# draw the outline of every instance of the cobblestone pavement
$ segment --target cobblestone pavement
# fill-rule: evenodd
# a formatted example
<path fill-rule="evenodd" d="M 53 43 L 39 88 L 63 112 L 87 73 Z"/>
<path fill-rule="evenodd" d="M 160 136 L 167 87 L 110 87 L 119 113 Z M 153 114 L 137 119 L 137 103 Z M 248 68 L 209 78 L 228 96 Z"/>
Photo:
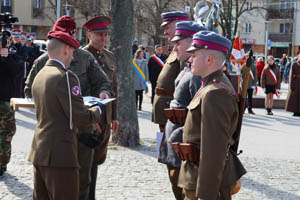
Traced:
<path fill-rule="evenodd" d="M 300 140 L 300 118 L 293 118 L 290 114 L 278 109 L 274 111 L 275 116 L 266 118 L 263 109 L 253 109 L 258 114 L 255 116 L 245 114 L 243 133 L 241 140 L 241 148 L 245 151 L 240 157 L 248 172 L 242 179 L 242 189 L 238 194 L 232 198 L 235 200 L 300 200 L 300 150 L 299 146 Z M 165 166 L 157 162 L 156 155 L 156 146 L 153 132 L 158 128 L 150 122 L 151 116 L 149 100 L 146 97 L 146 102 L 143 106 L 143 111 L 139 112 L 139 120 L 141 132 L 141 145 L 137 148 L 127 148 L 112 146 L 109 147 L 108 156 L 106 162 L 99 167 L 96 197 L 100 200 L 147 199 L 152 200 L 174 200 L 168 180 L 167 171 Z M 25 200 L 31 199 L 33 184 L 33 176 L 32 166 L 27 160 L 35 123 L 33 111 L 24 109 L 16 113 L 18 128 L 17 134 L 14 138 L 12 159 L 8 166 L 8 170 L 0 180 L 0 200 L 12 200 L 16 199 Z"/>

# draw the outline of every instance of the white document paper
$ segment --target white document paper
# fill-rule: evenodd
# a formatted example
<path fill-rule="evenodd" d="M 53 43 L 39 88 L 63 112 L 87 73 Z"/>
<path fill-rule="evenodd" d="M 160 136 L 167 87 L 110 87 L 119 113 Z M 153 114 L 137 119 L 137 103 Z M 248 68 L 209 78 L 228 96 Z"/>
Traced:
<path fill-rule="evenodd" d="M 10 100 L 16 104 L 28 104 L 29 105 L 34 104 L 34 101 L 32 99 L 28 98 L 11 98 Z"/>
<path fill-rule="evenodd" d="M 88 106 L 91 106 L 97 103 L 99 103 L 106 104 L 115 100 L 117 99 L 115 98 L 110 98 L 101 100 L 101 99 L 96 97 L 90 96 L 87 96 L 83 97 L 84 104 Z"/>

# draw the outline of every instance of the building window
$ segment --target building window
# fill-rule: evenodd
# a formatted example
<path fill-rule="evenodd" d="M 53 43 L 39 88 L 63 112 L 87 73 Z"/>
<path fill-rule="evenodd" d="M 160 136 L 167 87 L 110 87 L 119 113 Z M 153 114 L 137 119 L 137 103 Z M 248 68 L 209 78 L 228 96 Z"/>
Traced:
<path fill-rule="evenodd" d="M 42 0 L 33 0 L 33 8 L 41 9 L 42 7 Z"/>
<path fill-rule="evenodd" d="M 2 0 L 2 4 L 0 5 L 4 6 L 11 7 L 11 0 Z"/>
<path fill-rule="evenodd" d="M 251 24 L 249 23 L 245 23 L 244 26 L 244 33 L 250 33 L 251 31 Z"/>
<path fill-rule="evenodd" d="M 251 10 L 252 8 L 252 2 L 246 2 L 246 8 L 247 10 Z"/>
<path fill-rule="evenodd" d="M 12 13 L 10 12 L 12 12 L 11 0 L 2 0 L 1 7 L 1 13 L 8 12 Z"/>
<path fill-rule="evenodd" d="M 288 4 L 289 3 L 284 0 L 281 0 L 280 3 L 280 10 L 283 10 L 287 8 Z"/>
<path fill-rule="evenodd" d="M 33 18 L 41 17 L 43 14 L 43 0 L 33 0 L 33 12 L 32 14 Z"/>
<path fill-rule="evenodd" d="M 288 23 L 282 24 L 284 23 L 280 24 L 280 28 L 279 32 L 282 33 L 292 33 L 293 31 L 293 24 Z"/>

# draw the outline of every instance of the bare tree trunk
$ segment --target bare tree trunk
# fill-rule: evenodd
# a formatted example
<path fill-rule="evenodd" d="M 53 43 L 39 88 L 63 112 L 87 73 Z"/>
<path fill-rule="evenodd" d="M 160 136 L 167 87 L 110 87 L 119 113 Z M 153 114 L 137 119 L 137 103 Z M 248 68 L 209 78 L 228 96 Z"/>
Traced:
<path fill-rule="evenodd" d="M 119 91 L 118 98 L 118 119 L 120 123 L 120 127 L 118 133 L 113 133 L 112 140 L 115 143 L 122 146 L 128 146 L 133 147 L 139 145 L 139 130 L 138 123 L 135 100 L 135 95 L 133 79 L 133 70 L 131 66 L 132 53 L 131 42 L 132 44 L 134 26 L 133 22 L 133 18 L 134 14 L 132 0 L 111 0 L 111 6 L 112 26 L 111 41 L 112 49 L 115 49 L 114 53 L 115 53 L 117 65 L 117 72 L 119 85 L 118 90 Z"/>

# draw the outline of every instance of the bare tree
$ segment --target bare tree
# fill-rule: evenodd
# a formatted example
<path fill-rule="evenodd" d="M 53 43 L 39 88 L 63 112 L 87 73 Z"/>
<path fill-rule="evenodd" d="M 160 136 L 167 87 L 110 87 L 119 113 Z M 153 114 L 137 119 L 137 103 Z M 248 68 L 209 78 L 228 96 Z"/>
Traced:
<path fill-rule="evenodd" d="M 178 8 L 175 7 L 176 0 L 134 0 L 135 8 L 134 6 L 135 12 L 135 18 L 137 34 L 138 34 L 137 38 L 140 39 L 142 33 L 146 33 L 147 34 L 151 37 L 155 44 L 160 44 L 163 37 L 163 30 L 160 26 L 161 22 L 161 13 L 169 11 L 173 11 Z"/>
<path fill-rule="evenodd" d="M 131 66 L 132 51 L 131 46 L 131 42 L 133 38 L 134 25 L 133 23 L 134 13 L 132 0 L 111 0 L 112 31 L 111 34 L 111 46 L 114 51 L 116 58 L 117 65 L 118 87 L 118 119 L 120 123 L 120 127 L 118 133 L 113 133 L 112 137 L 112 141 L 117 144 L 123 146 L 129 146 L 131 147 L 139 145 L 139 131 L 136 107 L 135 102 L 135 93 L 133 87 L 133 70 Z"/>

